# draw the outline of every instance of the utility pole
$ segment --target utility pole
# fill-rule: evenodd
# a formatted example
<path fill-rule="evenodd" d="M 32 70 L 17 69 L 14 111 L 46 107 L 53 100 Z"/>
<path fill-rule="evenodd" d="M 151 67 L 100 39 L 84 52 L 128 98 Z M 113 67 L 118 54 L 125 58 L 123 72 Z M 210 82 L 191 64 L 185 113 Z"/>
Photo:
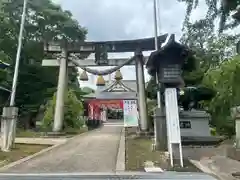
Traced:
<path fill-rule="evenodd" d="M 154 20 L 154 29 L 155 45 L 155 49 L 156 51 L 159 50 L 158 35 L 158 28 L 157 13 L 157 0 L 153 0 L 153 4 Z M 157 100 L 158 108 L 161 108 L 161 97 L 159 89 L 157 91 Z M 157 71 L 156 73 L 156 83 L 158 87 L 159 85 Z"/>
<path fill-rule="evenodd" d="M 21 20 L 20 29 L 18 39 L 18 44 L 16 56 L 15 67 L 13 80 L 11 96 L 10 101 L 10 107 L 14 107 L 15 105 L 15 100 L 18 77 L 19 67 L 20 60 L 21 54 L 22 44 L 23 32 L 25 23 L 27 6 L 27 1 L 29 0 L 24 0 L 23 6 L 23 10 Z M 17 117 L 12 117 L 12 118 L 10 126 L 9 137 L 8 141 L 9 145 L 9 149 L 13 145 L 15 137 L 16 125 L 16 123 Z M 15 114 L 14 116 L 18 116 L 14 113 L 14 111 L 13 109 L 12 116 Z"/>
<path fill-rule="evenodd" d="M 157 111 L 161 111 L 161 98 L 160 89 L 160 85 L 158 77 L 158 73 L 156 70 L 155 80 L 156 78 L 157 92 L 157 108 L 154 117 L 154 132 L 155 136 L 154 141 L 154 146 L 153 146 L 155 150 L 159 150 L 161 146 L 160 145 L 160 138 L 161 134 L 160 133 L 161 125 L 158 118 L 157 117 Z M 157 0 L 153 0 L 153 10 L 154 28 L 155 45 L 155 49 L 156 51 L 159 50 L 158 35 L 158 25 L 157 16 L 160 14 L 157 14 Z"/>

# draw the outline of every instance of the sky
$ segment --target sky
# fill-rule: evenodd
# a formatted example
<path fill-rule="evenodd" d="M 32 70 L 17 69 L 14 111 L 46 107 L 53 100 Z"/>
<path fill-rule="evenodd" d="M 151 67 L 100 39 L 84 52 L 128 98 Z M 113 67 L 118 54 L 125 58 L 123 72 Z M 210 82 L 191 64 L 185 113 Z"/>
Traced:
<path fill-rule="evenodd" d="M 74 17 L 78 21 L 80 25 L 86 27 L 88 30 L 87 40 L 101 41 L 112 40 L 132 39 L 150 37 L 154 36 L 153 19 L 153 0 L 52 0 L 56 3 L 60 4 L 64 10 L 70 10 Z M 158 0 L 158 20 L 159 34 L 170 33 L 174 33 L 178 39 L 181 37 L 181 31 L 182 25 L 185 15 L 186 7 L 184 3 L 180 3 L 175 0 Z M 123 79 L 130 80 L 135 79 L 135 67 L 127 66 L 120 69 L 123 75 Z M 199 8 L 194 11 L 191 17 L 192 21 L 202 18 L 205 14 L 207 7 L 202 0 Z M 96 88 L 95 83 L 97 78 L 90 75 L 88 82 L 80 82 L 81 87 L 87 86 L 92 88 Z M 150 78 L 148 75 L 146 70 L 145 72 L 145 78 L 147 82 Z M 106 67 L 96 67 L 99 69 L 106 69 Z M 131 54 L 128 55 L 130 58 Z"/>

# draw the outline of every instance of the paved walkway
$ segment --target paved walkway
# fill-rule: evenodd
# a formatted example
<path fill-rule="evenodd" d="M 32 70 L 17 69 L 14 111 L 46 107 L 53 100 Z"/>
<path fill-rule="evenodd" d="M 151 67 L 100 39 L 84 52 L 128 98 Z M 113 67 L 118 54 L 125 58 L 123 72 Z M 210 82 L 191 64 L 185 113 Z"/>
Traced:
<path fill-rule="evenodd" d="M 116 162 L 121 132 L 123 126 L 119 126 L 119 122 L 116 122 L 116 127 L 112 121 L 110 125 L 106 124 L 106 126 L 88 133 L 79 136 L 69 141 L 65 144 L 52 150 L 41 156 L 28 161 L 13 167 L 5 171 L 7 173 L 60 173 L 83 172 L 114 172 L 116 168 Z"/>
<path fill-rule="evenodd" d="M 234 180 L 239 179 L 232 176 L 232 173 L 240 172 L 240 162 L 227 158 L 223 156 L 213 156 L 208 159 L 206 158 L 201 160 L 197 162 L 199 167 L 203 170 L 209 173 L 214 175 L 220 179 L 221 180 Z"/>

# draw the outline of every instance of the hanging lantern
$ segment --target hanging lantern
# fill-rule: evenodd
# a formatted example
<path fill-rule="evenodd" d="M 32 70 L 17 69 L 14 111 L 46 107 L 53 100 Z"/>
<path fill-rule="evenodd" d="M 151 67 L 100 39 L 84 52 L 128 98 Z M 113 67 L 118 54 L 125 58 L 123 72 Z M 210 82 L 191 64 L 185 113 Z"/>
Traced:
<path fill-rule="evenodd" d="M 115 80 L 119 81 L 123 79 L 122 74 L 120 71 L 121 70 L 117 70 L 115 74 Z"/>
<path fill-rule="evenodd" d="M 88 81 L 88 76 L 86 72 L 87 71 L 83 71 L 80 76 L 80 80 L 83 81 Z"/>
<path fill-rule="evenodd" d="M 105 86 L 105 81 L 103 77 L 104 76 L 98 76 L 96 85 L 99 86 Z"/>

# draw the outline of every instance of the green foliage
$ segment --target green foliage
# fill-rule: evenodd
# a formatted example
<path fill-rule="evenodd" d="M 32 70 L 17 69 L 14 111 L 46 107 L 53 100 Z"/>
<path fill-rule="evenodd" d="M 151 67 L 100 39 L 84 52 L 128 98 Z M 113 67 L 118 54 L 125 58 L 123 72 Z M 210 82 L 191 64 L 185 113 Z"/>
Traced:
<path fill-rule="evenodd" d="M 155 100 L 148 100 L 147 103 L 147 108 L 148 118 L 148 122 L 150 129 L 153 129 L 154 127 L 154 111 L 157 105 L 157 101 Z"/>
<path fill-rule="evenodd" d="M 150 99 L 156 99 L 157 97 L 157 87 L 155 79 L 152 77 L 147 84 L 146 91 L 146 96 Z"/>
<path fill-rule="evenodd" d="M 27 121 L 33 121 L 39 111 L 39 107 L 47 102 L 53 95 L 56 90 L 58 79 L 58 69 L 51 67 L 42 67 L 41 63 L 44 58 L 43 43 L 45 41 L 66 39 L 70 41 L 84 41 L 87 32 L 85 28 L 81 27 L 69 11 L 64 11 L 60 6 L 55 4 L 50 0 L 28 0 L 27 15 L 24 31 L 23 44 L 21 55 L 18 82 L 16 96 L 16 105 L 19 107 L 20 115 L 27 118 L 32 117 Z M 0 84 L 9 89 L 11 89 L 13 76 L 19 29 L 22 10 L 24 0 L 2 0 L 0 3 L 0 27 L 1 31 L 0 36 L 0 59 L 12 65 L 7 71 L 0 71 Z M 69 86 L 72 88 L 80 87 L 77 80 L 77 72 L 75 68 L 68 68 L 69 76 Z M 3 95 L 5 98 L 0 103 L 3 104 L 9 96 Z M 76 96 L 81 97 L 81 92 Z"/>
<path fill-rule="evenodd" d="M 47 102 L 46 108 L 42 122 L 42 124 L 41 125 L 44 130 L 50 130 L 53 126 L 54 114 L 55 110 L 56 98 L 56 93 L 54 93 L 53 98 Z"/>
<path fill-rule="evenodd" d="M 214 89 L 217 93 L 211 101 L 205 102 L 205 106 L 207 110 L 211 113 L 212 117 L 212 124 L 217 127 L 217 130 L 225 134 L 232 135 L 234 132 L 234 123 L 230 116 L 230 108 L 240 105 L 240 90 L 239 92 L 240 86 L 239 84 L 240 80 L 240 57 L 236 56 L 228 61 L 226 61 L 219 66 L 208 70 L 204 78 L 203 83 L 208 87 Z"/>
<path fill-rule="evenodd" d="M 199 70 L 203 73 L 209 69 L 207 68 L 214 67 L 220 64 L 224 61 L 227 60 L 233 56 L 236 55 L 235 48 L 236 43 L 239 41 L 239 36 L 234 36 L 226 34 L 224 34 L 216 35 L 212 30 L 212 25 L 206 19 L 202 19 L 192 23 L 188 23 L 186 24 L 180 41 L 184 44 L 185 44 L 192 49 L 191 50 L 195 52 L 195 57 L 197 60 L 197 64 L 195 65 L 199 68 L 197 68 L 198 72 Z"/>
<path fill-rule="evenodd" d="M 83 87 L 82 90 L 84 93 L 89 94 L 96 92 L 95 91 L 89 87 Z"/>
<path fill-rule="evenodd" d="M 78 100 L 76 95 L 75 95 L 74 91 L 70 89 L 67 94 L 67 96 L 65 100 L 65 104 L 64 119 L 64 127 L 70 127 L 75 128 L 82 127 L 84 124 L 84 122 L 82 118 L 84 109 L 82 102 Z"/>
<path fill-rule="evenodd" d="M 208 9 L 205 18 L 212 26 L 212 31 L 214 27 L 214 21 L 218 18 L 220 18 L 219 29 L 220 32 L 228 28 L 232 28 L 237 26 L 238 24 L 239 26 L 239 17 L 235 17 L 231 16 L 231 12 L 235 11 L 236 10 L 238 5 L 240 5 L 240 1 L 238 0 L 205 0 L 205 2 L 208 7 Z M 200 1 L 198 0 L 177 0 L 180 2 L 185 2 L 187 5 L 186 11 L 186 15 L 184 25 L 188 23 L 190 19 L 190 16 L 193 10 L 198 7 Z M 230 20 L 231 18 L 231 22 L 226 20 Z"/>
<path fill-rule="evenodd" d="M 212 136 L 216 136 L 217 134 L 216 128 L 210 128 L 210 132 Z"/>
<path fill-rule="evenodd" d="M 202 102 L 205 101 L 207 101 L 213 98 L 215 94 L 215 92 L 210 88 L 202 86 L 204 85 L 199 85 L 196 87 L 187 87 L 182 89 L 183 92 L 184 90 L 184 94 L 179 96 L 179 105 L 182 106 L 183 109 L 187 111 L 187 110 L 196 109 L 204 109 L 203 105 L 202 107 Z"/>
<path fill-rule="evenodd" d="M 64 128 L 79 128 L 83 126 L 84 124 L 84 119 L 82 118 L 83 112 L 83 106 L 82 102 L 78 100 L 76 94 L 75 96 L 74 90 L 70 89 L 66 94 L 65 98 L 64 121 Z M 44 116 L 42 125 L 43 129 L 47 130 L 51 130 L 53 125 L 54 115 L 55 108 L 56 102 L 56 92 L 51 100 L 49 100 Z"/>

